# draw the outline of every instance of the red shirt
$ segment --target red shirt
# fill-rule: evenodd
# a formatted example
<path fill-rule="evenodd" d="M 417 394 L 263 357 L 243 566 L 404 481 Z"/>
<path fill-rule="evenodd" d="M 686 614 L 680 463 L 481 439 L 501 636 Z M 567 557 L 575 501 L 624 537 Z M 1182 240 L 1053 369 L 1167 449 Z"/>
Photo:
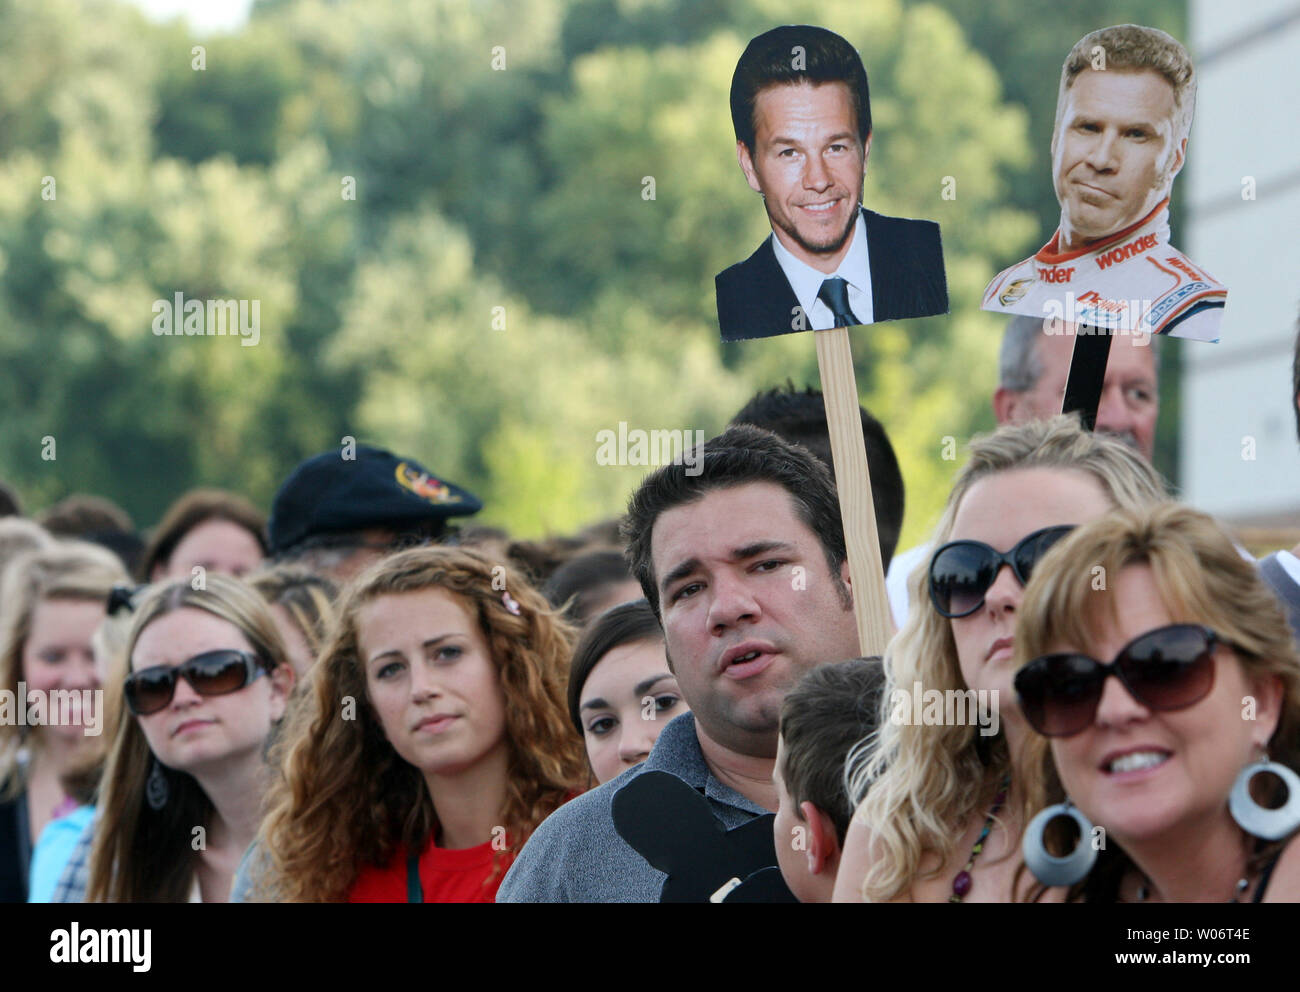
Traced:
<path fill-rule="evenodd" d="M 439 848 L 431 841 L 419 860 L 419 873 L 425 903 L 491 903 L 513 859 L 509 852 L 497 852 L 489 842 L 472 848 L 453 850 Z M 391 862 L 383 868 L 364 866 L 348 896 L 348 902 L 407 902 L 407 851 L 400 845 Z M 496 856 L 500 858 L 500 868 L 490 882 Z"/>

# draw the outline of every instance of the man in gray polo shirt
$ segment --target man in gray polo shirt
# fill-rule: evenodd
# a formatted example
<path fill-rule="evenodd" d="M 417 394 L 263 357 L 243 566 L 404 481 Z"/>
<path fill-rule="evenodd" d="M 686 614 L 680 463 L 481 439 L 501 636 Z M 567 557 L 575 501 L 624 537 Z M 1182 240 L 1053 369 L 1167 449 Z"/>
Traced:
<path fill-rule="evenodd" d="M 564 805 L 541 824 L 520 853 L 499 890 L 497 902 L 658 901 L 665 875 L 651 866 L 617 834 L 610 811 L 614 793 L 648 769 L 672 773 L 703 794 L 717 819 L 729 829 L 778 807 L 772 777 L 782 700 L 801 675 L 818 665 L 857 656 L 859 650 L 839 507 L 829 472 L 812 454 L 764 430 L 739 424 L 693 451 L 690 458 L 651 473 L 632 497 L 625 529 L 632 569 L 662 623 L 670 665 L 692 712 L 674 720 L 663 730 L 646 762 Z"/>

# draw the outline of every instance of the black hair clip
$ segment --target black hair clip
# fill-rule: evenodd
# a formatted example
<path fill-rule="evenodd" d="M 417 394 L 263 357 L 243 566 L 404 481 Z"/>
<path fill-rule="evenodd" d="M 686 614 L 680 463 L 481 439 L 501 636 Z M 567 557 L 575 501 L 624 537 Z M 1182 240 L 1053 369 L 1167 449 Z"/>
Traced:
<path fill-rule="evenodd" d="M 108 616 L 115 616 L 121 609 L 134 610 L 133 598 L 147 586 L 141 585 L 134 586 L 121 584 L 113 585 L 107 598 L 106 611 Z"/>

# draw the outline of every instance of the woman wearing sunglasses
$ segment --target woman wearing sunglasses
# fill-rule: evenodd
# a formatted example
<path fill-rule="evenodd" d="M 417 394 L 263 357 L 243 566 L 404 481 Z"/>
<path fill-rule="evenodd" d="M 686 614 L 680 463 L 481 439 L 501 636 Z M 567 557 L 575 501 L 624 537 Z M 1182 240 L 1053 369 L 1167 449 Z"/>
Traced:
<path fill-rule="evenodd" d="M 570 797 L 587 777 L 582 745 L 569 727 L 563 687 L 571 645 L 569 627 L 519 574 L 474 552 L 436 546 L 409 550 L 388 557 L 358 576 L 345 591 L 334 630 L 310 676 L 310 691 L 295 701 L 282 739 L 284 779 L 274 787 L 260 843 L 242 868 L 236 894 L 280 901 L 491 902 L 514 855 L 541 820 Z"/>
<path fill-rule="evenodd" d="M 127 640 L 129 672 L 120 689 L 127 712 L 119 719 L 101 786 L 101 812 L 91 853 L 88 902 L 222 902 L 228 899 L 235 867 L 257 831 L 261 798 L 269 777 L 264 758 L 267 739 L 283 713 L 295 679 L 273 619 L 258 594 L 238 580 L 209 574 L 203 589 L 194 589 L 188 579 L 175 580 L 149 590 L 139 602 Z"/>
<path fill-rule="evenodd" d="M 971 442 L 971 459 L 959 473 L 935 534 L 933 558 L 910 576 L 911 614 L 885 654 L 886 685 L 878 733 L 856 749 L 849 759 L 850 796 L 859 805 L 848 834 L 835 892 L 836 901 L 1006 901 L 1012 899 L 1027 785 L 1013 758 L 1026 731 L 1011 690 L 1014 625 L 1024 585 L 1044 551 L 1073 527 L 1119 506 L 1144 507 L 1165 498 L 1164 484 L 1147 463 L 1120 442 L 1082 430 L 1075 418 L 1059 418 L 1004 428 Z M 925 707 L 914 697 L 935 691 L 952 705 Z M 996 707 L 995 713 L 970 705 L 980 693 Z"/>
<path fill-rule="evenodd" d="M 1034 739 L 1031 759 L 1045 759 L 1033 801 L 1069 798 L 1037 815 L 1025 833 L 1025 864 L 1047 885 L 1072 886 L 1071 897 L 1095 901 L 1295 901 L 1300 898 L 1300 776 L 1300 664 L 1283 611 L 1252 565 L 1209 517 L 1185 507 L 1168 505 L 1146 513 L 1115 513 L 1080 529 L 1046 556 L 1025 594 L 1016 644 L 1016 687 L 1027 722 L 1044 737 Z M 1052 836 L 1066 816 L 1078 823 L 1084 844 L 1058 844 Z M 1089 844 L 1095 828 L 1105 829 L 1106 845 Z"/>

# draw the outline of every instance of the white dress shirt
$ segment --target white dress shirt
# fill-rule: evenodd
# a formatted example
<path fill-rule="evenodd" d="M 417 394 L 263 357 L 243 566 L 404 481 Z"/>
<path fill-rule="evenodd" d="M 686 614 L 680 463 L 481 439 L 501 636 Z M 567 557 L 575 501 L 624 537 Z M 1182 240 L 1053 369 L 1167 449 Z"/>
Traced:
<path fill-rule="evenodd" d="M 908 581 L 916 567 L 924 563 L 927 567 L 934 548 L 933 544 L 926 543 L 896 554 L 892 558 L 886 576 L 887 593 L 896 627 L 901 630 L 907 621 L 910 607 Z"/>
<path fill-rule="evenodd" d="M 849 306 L 860 324 L 868 324 L 874 321 L 871 280 L 866 228 L 862 213 L 859 209 L 849 249 L 836 271 L 828 274 L 815 269 L 794 256 L 773 233 L 772 239 L 775 256 L 807 318 L 808 327 L 816 331 L 834 328 L 834 315 L 828 306 L 818 298 L 818 292 L 826 279 L 838 276 L 848 283 Z"/>

